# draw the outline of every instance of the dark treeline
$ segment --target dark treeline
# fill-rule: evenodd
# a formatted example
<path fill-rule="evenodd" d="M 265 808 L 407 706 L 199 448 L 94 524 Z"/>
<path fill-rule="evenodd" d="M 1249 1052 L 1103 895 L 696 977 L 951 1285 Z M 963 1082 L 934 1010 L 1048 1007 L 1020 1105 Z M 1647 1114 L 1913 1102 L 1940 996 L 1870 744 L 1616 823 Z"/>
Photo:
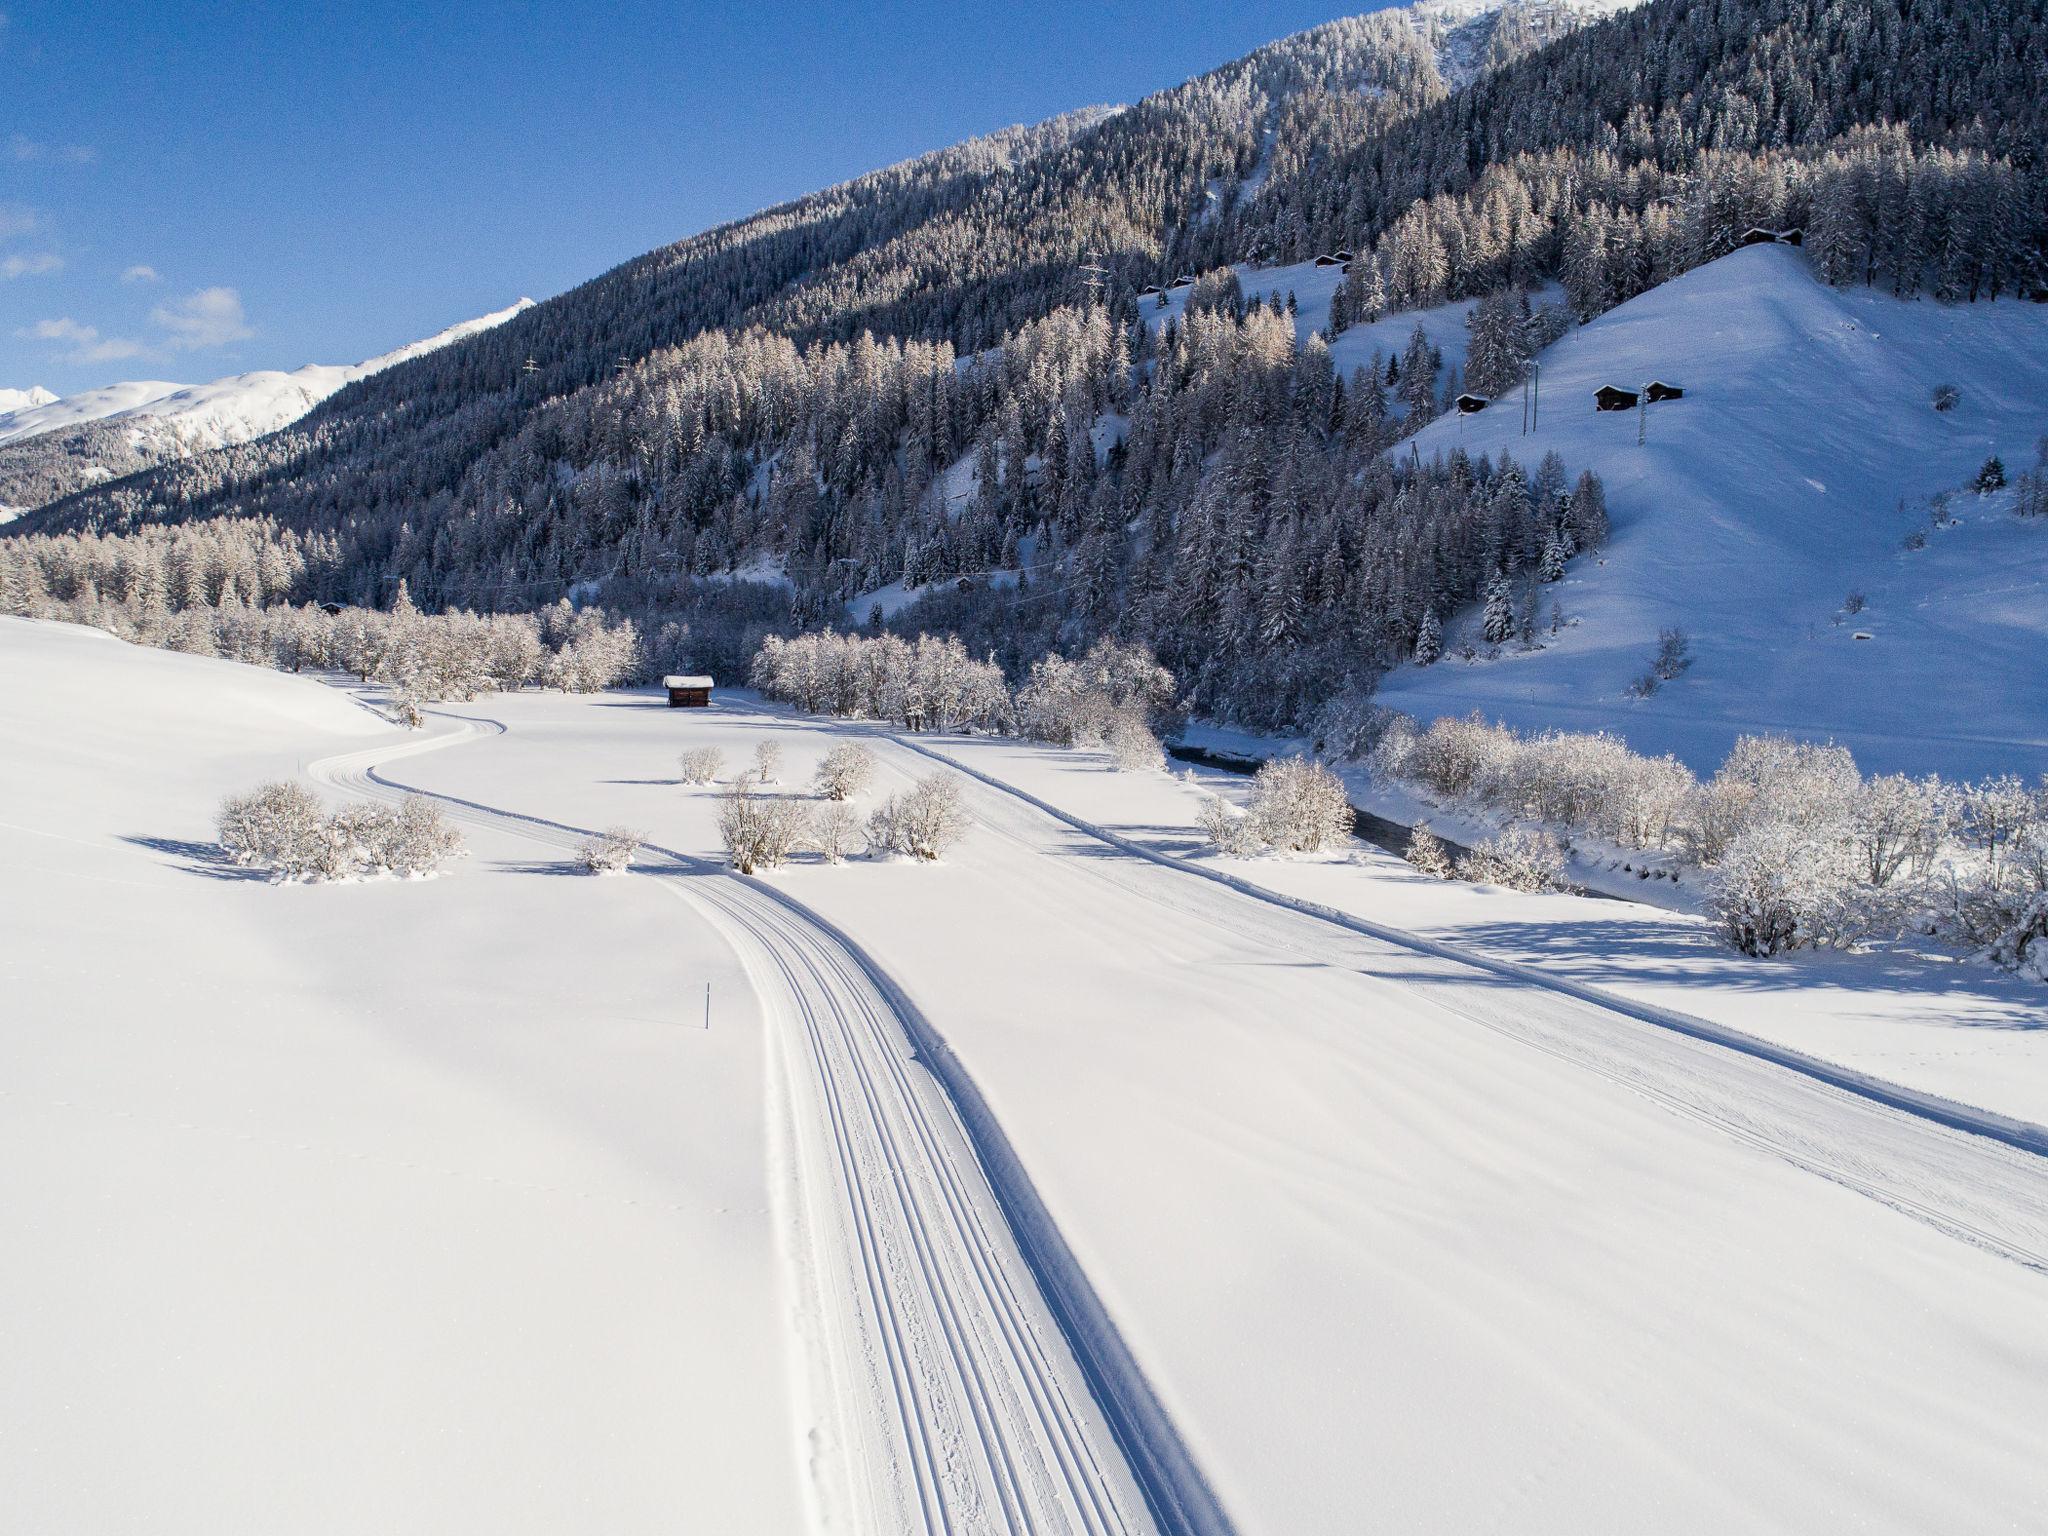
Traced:
<path fill-rule="evenodd" d="M 383 607 L 403 582 L 422 607 L 487 611 L 593 601 L 636 619 L 651 664 L 732 668 L 766 627 L 870 621 L 848 601 L 898 582 L 934 590 L 891 623 L 951 630 L 1010 665 L 1105 635 L 1153 645 L 1207 710 L 1284 724 L 1416 651 L 1459 603 L 1487 597 L 1490 634 L 1537 644 L 1541 584 L 1605 525 L 1597 488 L 1554 463 L 1405 462 L 1389 448 L 1441 407 L 1447 386 L 1426 341 L 1340 380 L 1319 336 L 1298 344 L 1290 317 L 1243 303 L 1225 262 L 1357 253 L 1325 329 L 1462 296 L 1478 298 L 1470 367 L 1492 391 L 1508 387 L 1557 317 L 1526 315 L 1514 292 L 1557 277 L 1580 319 L 1731 248 L 1748 225 L 1802 226 L 1821 276 L 1970 301 L 2042 282 L 2048 1 L 1655 0 L 1578 32 L 1561 9 L 1526 4 L 1462 22 L 1423 6 L 1318 27 L 1121 112 L 1084 112 L 912 161 L 652 253 L 478 337 L 353 385 L 284 433 L 80 493 L 24 520 L 31 530 L 119 530 L 184 518 L 248 517 L 319 546 L 293 597 Z M 1178 321 L 1161 331 L 1138 287 L 1200 272 Z M 1080 287 L 1089 257 L 1107 271 L 1099 298 Z"/>

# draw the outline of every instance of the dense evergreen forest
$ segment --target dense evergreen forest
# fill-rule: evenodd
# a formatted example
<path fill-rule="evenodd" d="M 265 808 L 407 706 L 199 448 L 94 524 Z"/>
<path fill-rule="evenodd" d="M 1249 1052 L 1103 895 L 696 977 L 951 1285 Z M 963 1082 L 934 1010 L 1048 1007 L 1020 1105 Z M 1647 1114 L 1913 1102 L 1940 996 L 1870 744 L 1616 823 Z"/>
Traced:
<path fill-rule="evenodd" d="M 1511 388 L 1530 350 L 1565 327 L 1729 249 L 1748 226 L 1800 227 L 1821 276 L 1964 303 L 2048 282 L 2048 0 L 1663 0 L 1583 26 L 1569 9 L 1516 0 L 1495 12 L 1426 4 L 1320 26 L 1125 110 L 1089 110 L 924 157 L 653 252 L 480 336 L 357 383 L 274 437 L 80 491 L 10 532 L 120 535 L 162 521 L 241 518 L 306 552 L 286 598 L 388 607 L 401 582 L 424 609 L 542 609 L 565 598 L 635 620 L 649 666 L 739 671 L 765 632 L 831 624 L 951 632 L 1015 673 L 1043 651 L 1112 636 L 1153 646 L 1203 709 L 1260 725 L 1292 723 L 1435 641 L 1452 608 L 1484 596 L 1496 643 L 1538 644 L 1554 616 L 1541 588 L 1605 530 L 1599 485 L 1559 463 L 1417 461 L 1392 449 L 1447 402 L 1427 341 L 1340 379 L 1320 337 L 1388 311 L 1474 298 L 1471 379 Z M 1354 255 L 1331 313 L 1307 321 L 1244 300 L 1229 265 L 1342 250 Z M 78 602 L 82 561 L 59 540 L 0 541 L 0 576 L 49 602 Z M 863 597 L 900 581 L 928 595 L 886 617 Z M 1194 277 L 1163 328 L 1145 288 Z M 1530 288 L 1560 279 L 1569 313 L 1528 305 Z"/>

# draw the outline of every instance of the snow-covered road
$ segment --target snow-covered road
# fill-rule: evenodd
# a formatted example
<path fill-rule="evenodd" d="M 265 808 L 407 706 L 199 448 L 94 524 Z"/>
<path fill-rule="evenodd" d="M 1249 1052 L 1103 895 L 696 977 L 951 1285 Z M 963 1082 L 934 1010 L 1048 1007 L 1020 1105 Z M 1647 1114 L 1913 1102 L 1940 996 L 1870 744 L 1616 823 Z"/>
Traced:
<path fill-rule="evenodd" d="M 641 872 L 706 917 L 742 957 L 781 1052 L 771 1076 L 783 1095 L 790 1256 L 812 1427 L 811 1490 L 832 1528 L 871 1532 L 1137 1533 L 1160 1528 L 1206 1534 L 1229 1529 L 1160 1416 L 1137 1381 L 1101 1356 L 1113 1343 L 1092 1332 L 1078 1341 L 1093 1358 L 1084 1371 L 1059 1324 L 1098 1313 L 1072 1265 L 1049 1274 L 1052 1299 L 1039 1286 L 1056 1239 L 1011 1168 L 1000 1200 L 968 1125 L 916 1049 L 944 1051 L 900 994 L 847 939 L 780 892 L 686 854 L 648 844 Z M 393 799 L 413 789 L 383 765 L 508 728 L 493 719 L 447 715 L 451 727 L 412 741 L 321 759 L 308 773 L 336 789 Z M 553 849 L 572 851 L 587 829 L 437 790 L 453 819 L 512 832 Z M 1028 1261 L 1009 1225 L 1020 1203 L 1036 1225 Z M 1142 1493 L 1122 1447 L 1147 1471 Z"/>

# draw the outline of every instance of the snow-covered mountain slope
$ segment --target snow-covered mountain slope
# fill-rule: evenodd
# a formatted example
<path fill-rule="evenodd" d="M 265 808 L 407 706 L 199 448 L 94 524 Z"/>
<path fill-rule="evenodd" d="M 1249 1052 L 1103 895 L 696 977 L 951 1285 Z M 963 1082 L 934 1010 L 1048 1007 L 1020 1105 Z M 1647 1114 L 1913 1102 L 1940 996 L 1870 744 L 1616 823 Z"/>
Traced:
<path fill-rule="evenodd" d="M 2048 422 L 2048 307 L 2016 301 L 1951 306 L 1823 286 L 1791 248 L 1745 248 L 1643 295 L 1581 328 L 1542 356 L 1540 427 L 1524 436 L 1519 394 L 1476 415 L 1441 418 L 1416 437 L 1419 452 L 1509 453 L 1531 470 L 1548 450 L 1603 477 L 1614 527 L 1608 547 L 1574 561 L 1566 581 L 1541 593 L 1545 618 L 1555 597 L 1572 623 L 1532 655 L 1507 645 L 1497 660 L 1459 661 L 1458 646 L 1479 639 L 1471 612 L 1447 630 L 1448 655 L 1432 668 L 1402 667 L 1383 686 L 1384 703 L 1425 717 L 1473 710 L 1529 728 L 1618 729 L 1640 750 L 1674 752 L 1698 769 L 1712 769 L 1738 733 L 1769 729 L 1843 741 L 1867 768 L 1958 773 L 2048 769 L 2048 527 L 2011 516 L 2006 499 L 1961 490 L 1993 452 L 2014 472 L 2031 465 Z M 1694 666 L 1646 700 L 1627 696 L 1669 626 L 1690 636 Z M 1636 413 L 1596 413 L 1592 393 L 1605 382 L 1633 389 L 1654 378 L 1683 386 L 1685 398 L 1650 406 L 1640 424 Z M 1933 528 L 1928 498 L 1952 490 L 1949 525 Z M 1943 383 L 1961 391 L 1954 409 L 1938 413 L 1931 395 Z M 1856 592 L 1866 606 L 1842 612 Z"/>
<path fill-rule="evenodd" d="M 40 390 L 5 392 L 0 404 L 17 395 L 26 403 L 0 413 L 0 445 L 95 421 L 117 420 L 129 426 L 129 445 L 156 461 L 251 440 L 287 425 L 347 384 L 493 327 L 532 307 L 533 300 L 523 298 L 512 306 L 450 327 L 434 335 L 354 365 L 308 365 L 292 371 L 258 370 L 198 385 L 153 381 L 124 382 L 60 399 Z"/>

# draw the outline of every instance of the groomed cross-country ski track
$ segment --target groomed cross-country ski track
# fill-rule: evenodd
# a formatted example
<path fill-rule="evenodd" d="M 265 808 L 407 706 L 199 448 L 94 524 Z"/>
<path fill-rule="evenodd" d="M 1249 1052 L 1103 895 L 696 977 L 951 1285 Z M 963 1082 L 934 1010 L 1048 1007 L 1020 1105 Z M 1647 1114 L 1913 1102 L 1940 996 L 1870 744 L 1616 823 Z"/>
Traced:
<path fill-rule="evenodd" d="M 1101 1536 L 1157 1531 L 1226 1536 L 1231 1526 L 1139 1376 L 971 1083 L 904 994 L 843 934 L 773 887 L 686 854 L 648 844 L 637 872 L 696 908 L 740 954 L 771 1023 L 787 1115 L 781 1128 L 795 1297 L 811 1414 L 811 1478 L 822 1524 L 867 1533 L 1072 1533 Z M 412 741 L 322 759 L 307 770 L 319 783 L 381 799 L 428 793 L 456 820 L 572 852 L 588 829 L 404 784 L 385 764 L 508 729 L 498 721 L 446 714 L 450 727 Z"/>

